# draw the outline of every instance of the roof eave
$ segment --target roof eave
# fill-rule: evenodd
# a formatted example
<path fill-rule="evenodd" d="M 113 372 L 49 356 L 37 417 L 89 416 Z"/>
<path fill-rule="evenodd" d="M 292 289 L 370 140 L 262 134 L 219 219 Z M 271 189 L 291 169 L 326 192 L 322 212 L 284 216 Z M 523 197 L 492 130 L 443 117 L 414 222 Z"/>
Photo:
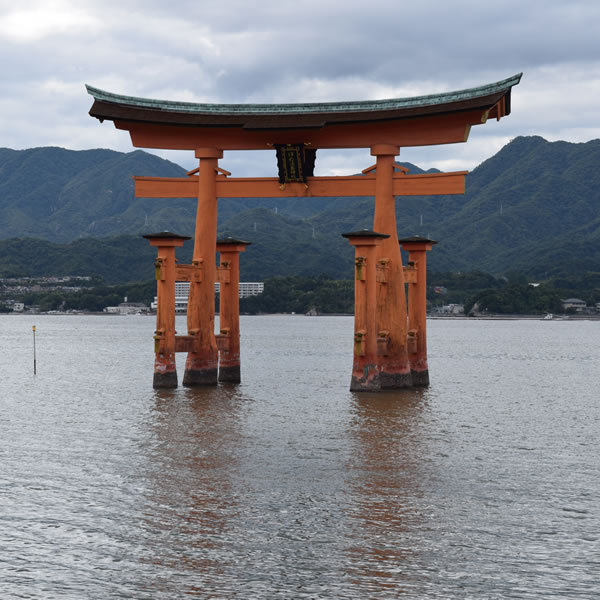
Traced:
<path fill-rule="evenodd" d="M 480 108 L 490 111 L 490 115 L 498 118 L 510 114 L 510 93 L 513 86 L 520 82 L 521 73 L 505 80 L 484 86 L 449 93 L 410 98 L 360 102 L 266 105 L 240 105 L 180 103 L 117 95 L 86 85 L 88 93 L 94 97 L 94 103 L 88 114 L 100 120 L 115 120 L 143 122 L 170 125 L 243 127 L 249 129 L 293 128 L 320 127 L 326 124 L 376 121 L 433 115 Z"/>
<path fill-rule="evenodd" d="M 246 129 L 295 129 L 320 128 L 326 125 L 372 122 L 424 117 L 459 112 L 476 109 L 496 111 L 492 116 L 504 116 L 510 113 L 510 88 L 508 91 L 474 99 L 463 100 L 445 104 L 438 104 L 389 110 L 329 113 L 261 115 L 253 114 L 222 115 L 185 113 L 144 108 L 110 103 L 96 100 L 88 113 L 102 122 L 106 120 L 161 124 L 175 126 L 210 127 L 240 127 Z M 503 101 L 506 109 L 495 108 Z"/>

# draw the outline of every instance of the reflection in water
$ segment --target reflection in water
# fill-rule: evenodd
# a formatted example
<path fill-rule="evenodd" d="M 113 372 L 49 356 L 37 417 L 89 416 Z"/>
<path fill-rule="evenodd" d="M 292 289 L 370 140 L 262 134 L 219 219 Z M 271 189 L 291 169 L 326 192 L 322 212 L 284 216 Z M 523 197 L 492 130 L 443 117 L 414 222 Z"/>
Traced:
<path fill-rule="evenodd" d="M 224 572 L 232 567 L 232 546 L 225 541 L 230 537 L 230 520 L 239 518 L 241 509 L 237 491 L 231 486 L 231 473 L 238 469 L 238 452 L 241 436 L 239 424 L 240 409 L 243 399 L 235 386 L 220 385 L 220 387 L 154 391 L 153 419 L 150 425 L 153 431 L 154 443 L 149 458 L 147 495 L 143 523 L 147 535 L 153 540 L 140 560 L 170 572 L 193 575 L 193 580 L 183 588 L 190 592 L 210 586 L 211 582 L 221 581 L 215 588 L 223 591 Z M 170 583 L 153 581 L 150 587 L 168 587 Z"/>
<path fill-rule="evenodd" d="M 367 597 L 389 591 L 392 596 L 409 588 L 410 582 L 407 572 L 414 561 L 413 534 L 425 526 L 423 514 L 415 510 L 415 499 L 422 497 L 420 486 L 420 463 L 423 459 L 420 437 L 425 392 L 421 390 L 402 390 L 383 394 L 353 394 L 354 417 L 350 431 L 355 440 L 352 469 L 354 475 L 351 482 L 354 504 L 350 510 L 355 523 L 352 543 L 347 550 L 349 560 L 348 573 L 354 585 Z"/>

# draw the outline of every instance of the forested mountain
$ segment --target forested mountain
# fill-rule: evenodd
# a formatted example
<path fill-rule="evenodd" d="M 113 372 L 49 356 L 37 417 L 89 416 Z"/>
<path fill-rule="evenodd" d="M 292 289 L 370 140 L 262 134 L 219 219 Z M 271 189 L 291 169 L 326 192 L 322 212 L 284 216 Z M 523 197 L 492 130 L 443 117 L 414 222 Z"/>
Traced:
<path fill-rule="evenodd" d="M 580 144 L 546 141 L 539 137 L 518 137 L 468 175 L 466 195 L 448 196 L 403 197 L 397 200 L 398 235 L 422 234 L 440 241 L 428 257 L 432 271 L 484 270 L 498 275 L 508 271 L 522 271 L 536 277 L 600 270 L 600 139 Z M 184 176 L 182 167 L 142 151 L 123 153 L 106 150 L 71 151 L 59 148 L 39 148 L 19 151 L 0 148 L 0 240 L 0 252 L 3 257 L 0 274 L 102 274 L 108 282 L 151 277 L 153 253 L 140 233 L 168 229 L 184 234 L 192 234 L 195 217 L 194 199 L 168 200 L 134 199 L 131 175 Z M 242 277 L 248 281 L 278 275 L 312 275 L 322 273 L 339 277 L 351 276 L 353 251 L 339 233 L 372 225 L 373 199 L 363 198 L 298 199 L 227 199 L 219 202 L 219 233 L 242 237 L 254 243 L 242 256 Z M 189 260 L 191 242 L 177 254 L 181 260 Z M 422 172 L 418 167 L 404 163 L 412 173 Z M 18 240 L 6 238 L 42 238 L 48 241 Z M 95 239 L 116 234 L 116 239 Z"/>
<path fill-rule="evenodd" d="M 421 234 L 440 241 L 429 257 L 432 270 L 451 271 L 479 269 L 494 273 L 519 270 L 538 275 L 600 270 L 600 139 L 583 144 L 560 142 L 550 143 L 539 137 L 518 137 L 467 175 L 465 195 L 397 198 L 398 233 L 402 235 Z M 324 229 L 337 232 L 367 226 L 372 222 L 372 202 L 358 200 L 343 210 L 327 210 L 311 219 Z"/>
<path fill-rule="evenodd" d="M 163 229 L 163 224 L 175 227 L 183 216 L 194 221 L 195 203 L 190 200 L 177 200 L 171 201 L 176 210 L 173 215 L 163 200 L 143 200 L 134 198 L 132 175 L 155 175 L 180 178 L 186 174 L 182 167 L 140 150 L 126 154 L 104 149 L 77 151 L 49 147 L 22 150 L 0 149 L 0 239 L 19 237 L 35 237 L 57 242 L 67 242 L 85 236 L 104 236 L 128 233 L 135 234 L 144 228 L 145 224 Z"/>
<path fill-rule="evenodd" d="M 550 143 L 539 137 L 521 137 L 515 139 L 498 153 L 477 167 L 467 178 L 467 191 L 463 202 L 434 232 L 453 255 L 459 256 L 464 268 L 473 266 L 491 272 L 500 272 L 509 268 L 540 273 L 575 272 L 600 269 L 600 139 L 581 144 L 558 142 Z"/>

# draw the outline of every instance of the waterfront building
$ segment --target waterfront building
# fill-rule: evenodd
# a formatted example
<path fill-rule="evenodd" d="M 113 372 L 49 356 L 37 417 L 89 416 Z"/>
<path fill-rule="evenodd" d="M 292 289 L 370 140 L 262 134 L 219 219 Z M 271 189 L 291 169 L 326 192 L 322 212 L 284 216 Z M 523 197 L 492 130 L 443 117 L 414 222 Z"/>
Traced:
<path fill-rule="evenodd" d="M 578 298 L 569 298 L 561 300 L 562 307 L 565 311 L 568 309 L 573 308 L 577 312 L 584 312 L 587 307 L 586 302 Z"/>
<path fill-rule="evenodd" d="M 190 284 L 190 282 L 182 281 L 177 281 L 175 284 L 175 312 L 180 314 L 187 313 Z M 239 282 L 239 298 L 243 298 L 260 295 L 264 292 L 264 282 Z M 214 287 L 216 296 L 220 294 L 220 282 L 215 282 Z M 151 304 L 151 308 L 154 312 L 157 307 L 157 298 L 155 295 L 154 300 Z"/>
<path fill-rule="evenodd" d="M 111 314 L 129 315 L 136 314 L 143 314 L 149 312 L 148 306 L 142 303 L 134 302 L 129 302 L 125 301 L 116 306 L 108 306 L 103 309 L 103 312 Z"/>

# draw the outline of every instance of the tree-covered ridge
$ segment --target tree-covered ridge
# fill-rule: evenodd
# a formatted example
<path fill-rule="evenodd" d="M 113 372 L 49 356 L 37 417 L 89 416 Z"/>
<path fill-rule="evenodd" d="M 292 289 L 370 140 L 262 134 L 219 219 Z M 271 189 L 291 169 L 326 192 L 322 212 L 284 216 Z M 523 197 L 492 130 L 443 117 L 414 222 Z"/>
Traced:
<path fill-rule="evenodd" d="M 350 280 L 340 280 L 332 279 L 324 275 L 316 277 L 302 277 L 298 276 L 269 278 L 265 282 L 265 288 L 262 295 L 240 299 L 240 312 L 250 314 L 262 313 L 333 314 L 354 314 L 354 282 Z"/>
<path fill-rule="evenodd" d="M 191 200 L 170 200 L 170 206 L 162 200 L 134 199 L 132 175 L 155 175 L 171 177 L 185 176 L 185 170 L 180 166 L 140 150 L 124 153 L 103 149 L 75 151 L 52 147 L 24 150 L 0 149 L 0 239 L 19 237 L 36 237 L 58 242 L 67 242 L 83 236 L 103 236 L 139 232 L 145 227 L 162 229 L 166 226 L 176 226 L 185 218 L 194 220 L 195 202 Z"/>
<path fill-rule="evenodd" d="M 436 271 L 471 271 L 477 269 L 499 275 L 515 269 L 537 279 L 599 270 L 600 259 L 600 139 L 581 144 L 546 141 L 539 137 L 518 137 L 467 176 L 467 194 L 452 196 L 402 197 L 397 199 L 397 221 L 399 236 L 419 234 L 440 240 L 428 257 L 429 267 Z M 10 272 L 49 274 L 102 274 L 108 282 L 139 280 L 151 273 L 152 252 L 138 236 L 145 232 L 168 229 L 183 234 L 192 234 L 195 220 L 195 201 L 191 199 L 170 200 L 133 198 L 132 175 L 183 176 L 182 168 L 141 150 L 125 154 L 108 150 L 71 151 L 58 148 L 39 148 L 20 151 L 0 149 L 0 238 L 41 237 L 54 243 L 14 240 L 0 242 L 3 263 L 0 274 Z M 340 234 L 346 231 L 372 226 L 373 198 L 309 198 L 231 199 L 219 200 L 219 233 L 241 237 L 254 243 L 242 257 L 242 277 L 246 280 L 261 280 L 274 276 L 326 274 L 337 278 L 351 277 L 353 251 Z M 182 261 L 190 260 L 190 242 L 177 254 Z M 412 173 L 422 172 L 418 167 L 405 163 Z"/>
<path fill-rule="evenodd" d="M 499 273 L 511 268 L 541 275 L 597 270 L 600 260 L 600 173 L 597 167 L 600 162 L 600 140 L 593 140 L 584 144 L 561 142 L 550 143 L 539 137 L 521 137 L 514 140 L 495 155 L 480 165 L 468 177 L 465 201 L 435 232 L 450 252 L 456 253 L 467 267 Z"/>
<path fill-rule="evenodd" d="M 147 279 L 152 276 L 155 251 L 143 238 L 135 236 L 122 236 L 115 238 L 85 238 L 64 244 L 29 238 L 4 240 L 0 241 L 0 277 L 32 277 L 73 275 L 80 276 L 99 275 L 108 283 L 114 284 Z"/>

